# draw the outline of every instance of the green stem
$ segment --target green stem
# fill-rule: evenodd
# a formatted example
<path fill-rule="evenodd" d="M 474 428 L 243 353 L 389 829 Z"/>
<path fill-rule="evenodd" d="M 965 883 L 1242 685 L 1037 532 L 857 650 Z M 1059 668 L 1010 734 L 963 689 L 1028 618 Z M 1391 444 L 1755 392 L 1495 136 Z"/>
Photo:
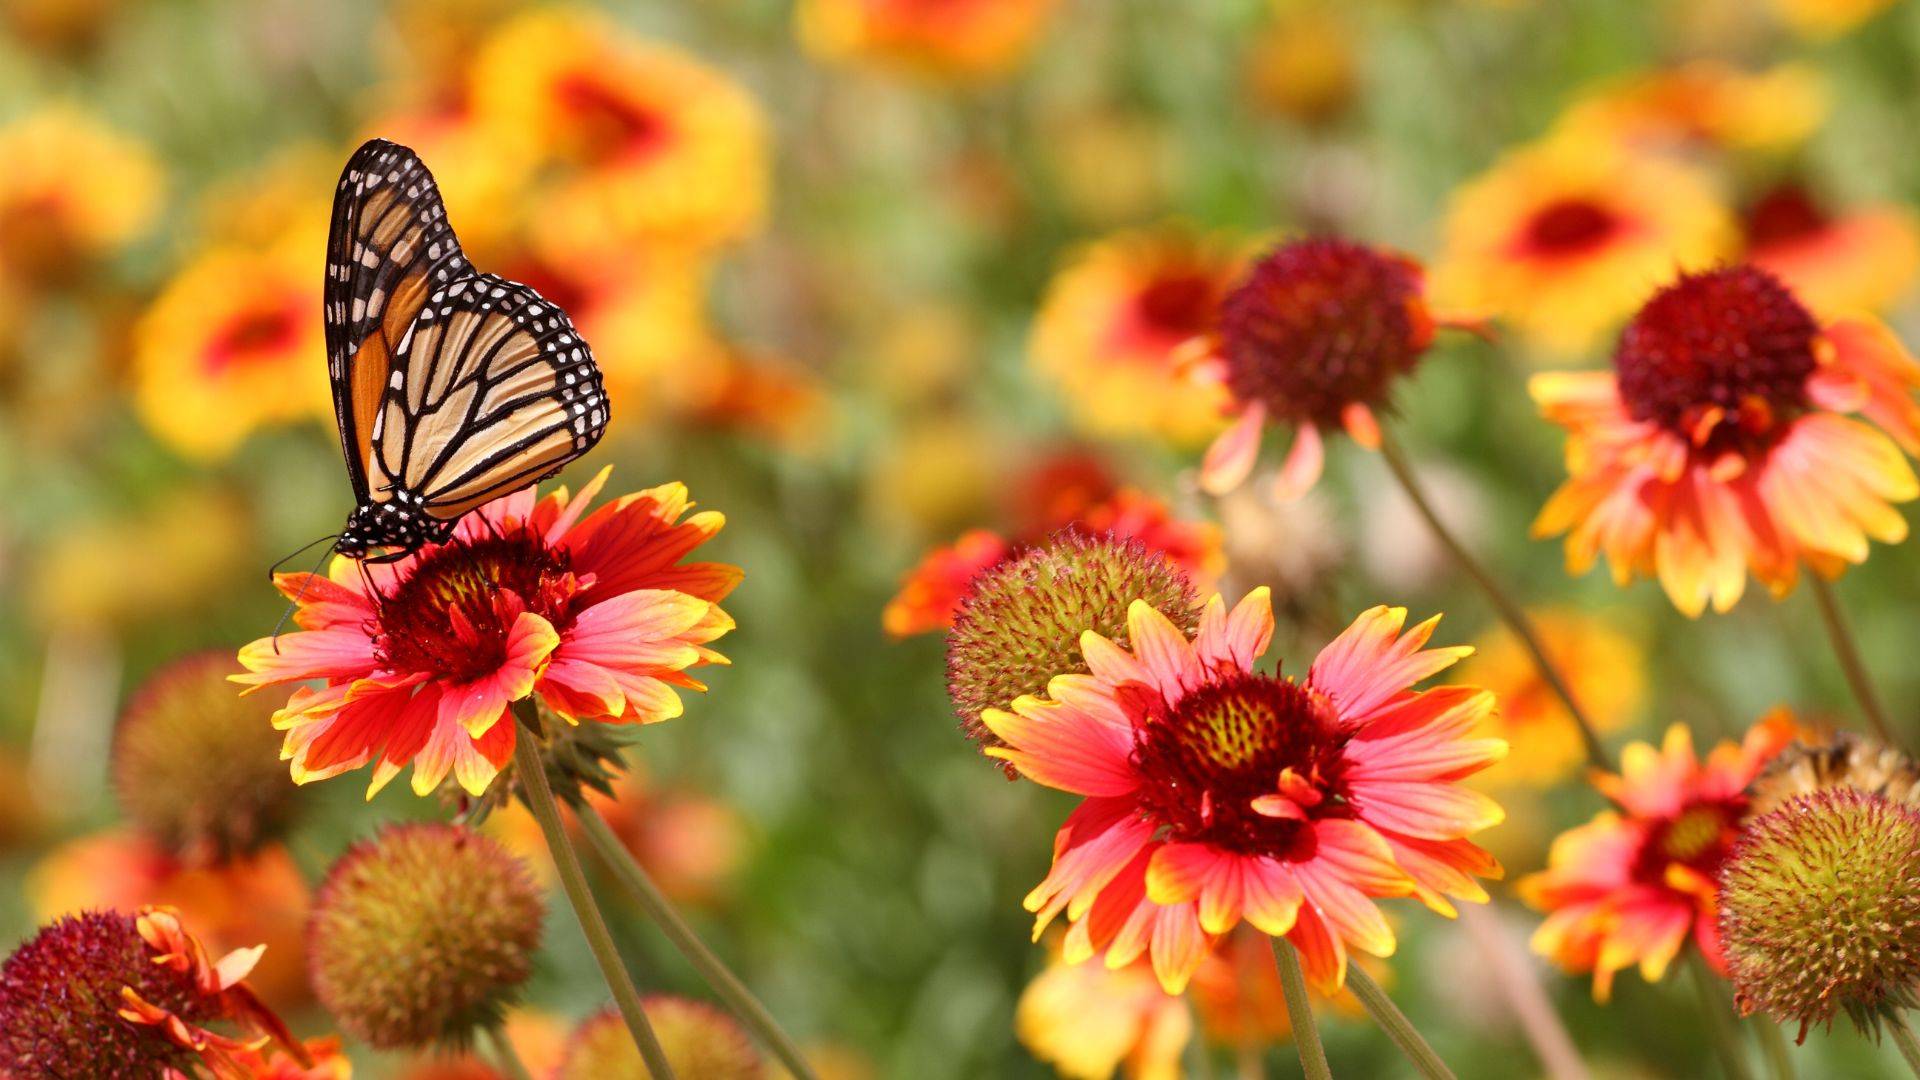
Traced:
<path fill-rule="evenodd" d="M 1307 995 L 1307 991 L 1297 951 L 1290 942 L 1269 938 L 1279 973 L 1290 1023 L 1306 1080 L 1331 1080 L 1331 1074 Z"/>
<path fill-rule="evenodd" d="M 539 749 L 540 723 L 536 707 L 524 699 L 513 707 L 523 729 L 517 733 L 514 761 L 524 800 L 539 825 L 557 869 L 560 881 L 617 1007 L 651 1076 L 657 1080 L 672 1080 L 674 1074 L 642 1009 L 638 994 L 589 887 L 577 853 L 564 828 Z"/>
<path fill-rule="evenodd" d="M 488 1044 L 491 1057 L 501 1072 L 511 1080 L 533 1080 L 530 1073 L 509 1040 L 503 1028 L 499 1026 L 490 1026 L 482 1029 L 482 1037 Z"/>
<path fill-rule="evenodd" d="M 1455 1076 L 1387 995 L 1357 963 L 1348 962 L 1346 984 L 1371 1017 L 1421 1075 L 1429 1080 L 1456 1080 Z"/>
<path fill-rule="evenodd" d="M 1529 653 L 1541 677 L 1563 705 L 1578 731 L 1591 766 L 1609 771 L 1613 768 L 1593 725 L 1541 643 L 1530 618 L 1524 610 L 1443 523 L 1393 439 L 1383 431 L 1379 453 L 1420 516 L 1457 566 L 1473 579 L 1495 608 L 1498 615 Z"/>
<path fill-rule="evenodd" d="M 1751 1080 L 1751 1075 L 1737 1037 L 1731 1004 L 1717 986 L 1717 978 L 1697 952 L 1692 952 L 1688 960 L 1710 1041 L 1721 1064 L 1726 1080 Z"/>
<path fill-rule="evenodd" d="M 1902 1014 L 1894 1013 L 1888 1017 L 1888 1028 L 1891 1032 L 1895 1043 L 1909 1067 L 1916 1077 L 1920 1077 L 1920 1044 Z"/>
<path fill-rule="evenodd" d="M 1763 1015 L 1754 1018 L 1752 1023 L 1772 1080 L 1795 1080 L 1796 1073 L 1785 1037 L 1779 1025 L 1771 1019 Z"/>
<path fill-rule="evenodd" d="M 1188 998 L 1187 1009 L 1192 1033 L 1187 1050 L 1192 1074 L 1198 1080 L 1215 1080 L 1215 1071 L 1210 1052 L 1202 1033 L 1202 1027 L 1192 1003 Z"/>
<path fill-rule="evenodd" d="M 817 1080 L 814 1071 L 795 1044 L 756 997 L 706 945 L 622 843 L 597 810 L 589 805 L 578 808 L 575 814 L 595 851 L 630 895 L 701 975 L 721 1000 L 797 1080 Z"/>
<path fill-rule="evenodd" d="M 1844 675 L 1855 698 L 1879 740 L 1889 746 L 1896 747 L 1900 745 L 1894 735 L 1885 710 L 1874 687 L 1851 631 L 1829 581 L 1817 573 L 1808 573 L 1808 579 L 1822 620 Z"/>

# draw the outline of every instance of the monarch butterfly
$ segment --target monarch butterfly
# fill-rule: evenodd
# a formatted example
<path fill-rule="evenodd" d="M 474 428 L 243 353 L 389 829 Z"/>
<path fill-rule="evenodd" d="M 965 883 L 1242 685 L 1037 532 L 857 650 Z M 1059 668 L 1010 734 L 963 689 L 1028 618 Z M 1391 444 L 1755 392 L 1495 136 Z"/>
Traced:
<path fill-rule="evenodd" d="M 550 476 L 597 443 L 609 417 L 600 371 L 565 311 L 525 285 L 475 270 L 455 237 L 434 179 L 412 149 L 376 138 L 360 146 L 345 166 L 333 201 L 324 289 L 324 322 L 330 384 L 342 447 L 356 502 L 334 550 L 366 562 L 392 562 L 448 537 L 462 515 L 498 497 Z"/>

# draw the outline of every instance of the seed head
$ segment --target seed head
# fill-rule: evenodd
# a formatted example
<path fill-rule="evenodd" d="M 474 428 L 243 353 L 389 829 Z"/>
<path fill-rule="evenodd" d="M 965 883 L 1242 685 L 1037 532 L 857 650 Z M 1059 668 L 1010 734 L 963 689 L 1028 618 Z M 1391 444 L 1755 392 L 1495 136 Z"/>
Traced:
<path fill-rule="evenodd" d="M 643 1010 L 675 1075 L 710 1080 L 762 1080 L 766 1066 L 741 1028 L 728 1015 L 702 1002 L 658 994 L 642 1001 Z M 574 1032 L 556 1080 L 601 1080 L 608 1077 L 643 1078 L 650 1075 L 620 1016 L 610 1008 L 589 1018 Z"/>

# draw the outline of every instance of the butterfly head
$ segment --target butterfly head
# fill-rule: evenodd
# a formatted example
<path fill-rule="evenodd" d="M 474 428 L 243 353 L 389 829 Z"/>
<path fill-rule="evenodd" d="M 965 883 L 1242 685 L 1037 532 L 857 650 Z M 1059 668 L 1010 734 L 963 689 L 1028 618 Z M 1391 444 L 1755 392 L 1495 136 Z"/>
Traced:
<path fill-rule="evenodd" d="M 391 561 L 416 551 L 425 545 L 444 541 L 451 532 L 453 523 L 433 517 L 422 510 L 410 508 L 402 502 L 381 502 L 359 505 L 349 516 L 335 548 L 340 554 L 361 560 L 377 549 L 388 549 L 376 561 Z"/>

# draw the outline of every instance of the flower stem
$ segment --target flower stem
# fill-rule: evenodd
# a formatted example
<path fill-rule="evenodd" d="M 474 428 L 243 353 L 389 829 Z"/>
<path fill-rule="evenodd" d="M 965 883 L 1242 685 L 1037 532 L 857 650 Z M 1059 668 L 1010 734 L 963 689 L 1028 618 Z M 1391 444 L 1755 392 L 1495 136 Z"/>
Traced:
<path fill-rule="evenodd" d="M 815 1080 L 815 1073 L 798 1048 L 763 1005 L 698 936 L 610 828 L 596 808 L 586 804 L 575 811 L 591 845 L 624 888 L 708 983 L 719 998 L 783 1065 L 797 1080 Z"/>
<path fill-rule="evenodd" d="M 638 994 L 589 887 L 577 853 L 562 824 L 539 749 L 539 718 L 530 703 L 524 700 L 513 707 L 522 726 L 515 743 L 514 760 L 524 799 L 539 825 L 557 869 L 560 881 L 619 1011 L 651 1076 L 659 1080 L 671 1080 L 673 1072 L 640 1004 Z"/>
<path fill-rule="evenodd" d="M 483 1037 L 489 1045 L 490 1055 L 501 1072 L 511 1080 L 532 1080 L 530 1073 L 509 1040 L 504 1030 L 498 1025 L 482 1028 Z"/>
<path fill-rule="evenodd" d="M 1587 758 L 1593 767 L 1611 771 L 1612 765 L 1589 718 L 1577 701 L 1555 663 L 1549 658 L 1524 610 L 1442 522 L 1394 440 L 1383 431 L 1380 444 L 1381 456 L 1420 516 L 1453 560 L 1484 592 L 1501 619 L 1529 653 L 1541 677 L 1564 706 L 1579 732 Z"/>
<path fill-rule="evenodd" d="M 1552 1080 L 1588 1080 L 1590 1075 L 1572 1039 L 1519 944 L 1507 937 L 1495 912 L 1477 905 L 1463 904 L 1459 911 L 1459 922 L 1480 953 L 1490 977 L 1506 999 L 1543 1068 Z"/>
<path fill-rule="evenodd" d="M 1297 951 L 1291 943 L 1270 937 L 1270 943 L 1278 969 L 1293 1036 L 1306 1080 L 1331 1080 L 1331 1074 L 1311 1008 Z"/>
<path fill-rule="evenodd" d="M 1201 1034 L 1201 1026 L 1190 997 L 1186 1003 L 1192 1035 L 1187 1048 L 1187 1056 L 1190 1060 L 1191 1071 L 1196 1080 L 1214 1080 L 1215 1076 L 1214 1066 L 1206 1041 Z"/>
<path fill-rule="evenodd" d="M 1387 995 L 1357 963 L 1348 962 L 1346 984 L 1371 1017 L 1421 1075 L 1429 1080 L 1456 1080 L 1455 1076 Z"/>
<path fill-rule="evenodd" d="M 1771 1019 L 1763 1015 L 1753 1018 L 1753 1026 L 1772 1080 L 1795 1080 L 1796 1073 L 1784 1035 L 1779 1025 Z"/>
<path fill-rule="evenodd" d="M 1752 1080 L 1734 1026 L 1731 1004 L 1716 986 L 1716 977 L 1698 952 L 1692 952 L 1688 960 L 1710 1041 L 1719 1060 L 1726 1080 Z"/>
<path fill-rule="evenodd" d="M 1888 746 L 1899 746 L 1859 652 L 1858 647 L 1829 581 L 1816 572 L 1808 574 L 1812 592 L 1837 658 L 1852 692 L 1877 737 Z"/>
<path fill-rule="evenodd" d="M 1920 1077 L 1920 1043 L 1903 1015 L 1897 1012 L 1889 1015 L 1887 1026 L 1893 1036 L 1893 1040 L 1916 1077 Z"/>

